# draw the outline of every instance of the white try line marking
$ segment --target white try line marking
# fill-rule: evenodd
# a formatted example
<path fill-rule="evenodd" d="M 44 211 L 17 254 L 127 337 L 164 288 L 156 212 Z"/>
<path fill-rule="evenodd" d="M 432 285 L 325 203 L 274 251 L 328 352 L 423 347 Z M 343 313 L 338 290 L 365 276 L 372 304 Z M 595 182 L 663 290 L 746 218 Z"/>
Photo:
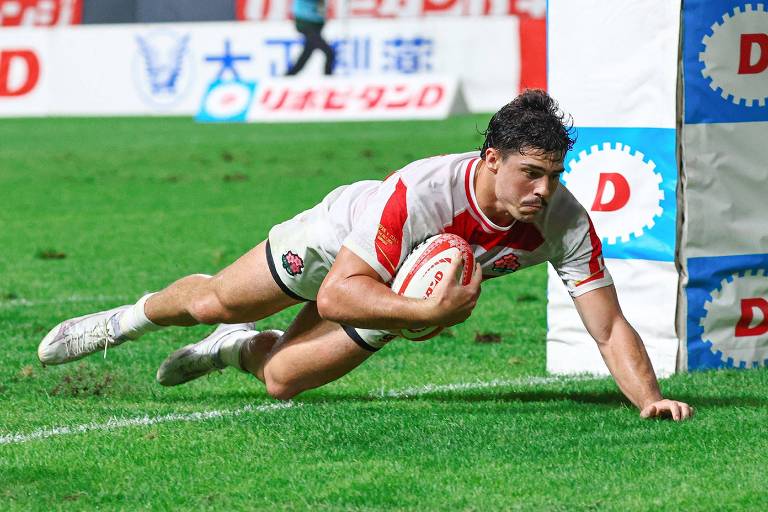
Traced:
<path fill-rule="evenodd" d="M 20 444 L 36 440 L 60 436 L 85 433 L 93 431 L 107 431 L 133 427 L 139 427 L 171 422 L 197 422 L 256 413 L 268 413 L 291 408 L 297 404 L 287 402 L 259 405 L 249 405 L 236 409 L 215 410 L 189 413 L 174 413 L 151 417 L 146 415 L 132 418 L 111 418 L 105 422 L 44 428 L 25 433 L 12 433 L 0 435 L 0 445 Z M 369 396 L 380 399 L 416 397 L 435 393 L 456 392 L 505 387 L 525 387 L 599 379 L 600 377 L 583 376 L 561 377 L 528 377 L 519 379 L 483 381 L 440 385 L 430 384 L 418 387 L 411 387 L 398 390 L 389 390 L 383 389 L 370 393 Z"/>
<path fill-rule="evenodd" d="M 93 296 L 82 296 L 72 295 L 74 296 L 63 297 L 54 299 L 32 300 L 23 298 L 19 298 L 0 300 L 0 309 L 19 307 L 29 307 L 46 306 L 67 303 L 118 303 L 122 304 L 137 300 L 136 298 L 132 299 L 127 296 L 101 295 Z"/>
<path fill-rule="evenodd" d="M 102 423 L 94 423 L 38 429 L 29 433 L 21 433 L 0 435 L 0 445 L 25 443 L 30 441 L 57 436 L 82 433 L 93 431 L 105 431 L 137 426 L 147 426 L 161 423 L 176 422 L 192 422 L 229 417 L 234 417 L 249 413 L 262 413 L 290 408 L 295 404 L 291 402 L 254 406 L 250 405 L 232 410 L 217 410 L 189 413 L 174 413 L 152 417 L 147 416 L 130 418 L 112 418 Z"/>
<path fill-rule="evenodd" d="M 538 377 L 535 376 L 509 380 L 497 380 L 438 385 L 434 384 L 429 384 L 417 387 L 405 388 L 401 390 L 389 390 L 383 389 L 370 393 L 370 396 L 376 398 L 403 398 L 414 397 L 429 394 L 445 392 L 468 391 L 502 387 L 514 387 L 544 385 L 556 383 L 564 383 L 600 379 L 601 377 L 578 375 L 566 377 L 562 376 Z"/>

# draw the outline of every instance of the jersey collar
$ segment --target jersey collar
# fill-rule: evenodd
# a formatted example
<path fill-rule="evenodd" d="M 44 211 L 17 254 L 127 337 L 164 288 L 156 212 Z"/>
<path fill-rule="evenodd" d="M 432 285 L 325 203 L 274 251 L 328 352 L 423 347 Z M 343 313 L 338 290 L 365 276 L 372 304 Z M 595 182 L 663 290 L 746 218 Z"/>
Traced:
<path fill-rule="evenodd" d="M 487 217 L 478 204 L 474 185 L 475 181 L 475 175 L 481 158 L 472 158 L 467 165 L 465 173 L 465 189 L 469 205 L 472 210 L 480 221 L 484 229 L 490 232 L 495 232 L 502 233 L 510 230 L 514 222 L 508 226 L 500 226 L 496 224 Z"/>

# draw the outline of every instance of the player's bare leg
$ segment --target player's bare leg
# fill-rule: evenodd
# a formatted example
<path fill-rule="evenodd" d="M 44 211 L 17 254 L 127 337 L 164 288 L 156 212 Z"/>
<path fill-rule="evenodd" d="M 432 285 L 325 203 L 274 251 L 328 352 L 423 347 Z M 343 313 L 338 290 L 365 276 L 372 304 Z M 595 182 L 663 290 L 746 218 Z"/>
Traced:
<path fill-rule="evenodd" d="M 266 384 L 268 394 L 279 399 L 288 399 L 305 390 L 321 386 L 343 376 L 374 354 L 358 346 L 338 324 L 320 318 L 315 302 L 310 302 L 304 306 L 287 331 L 256 331 L 252 324 L 222 325 L 207 338 L 177 350 L 166 359 L 158 370 L 157 379 L 161 384 L 169 386 L 177 385 L 229 366 L 248 372 Z"/>
<path fill-rule="evenodd" d="M 143 297 L 136 304 L 124 306 L 107 311 L 65 321 L 49 332 L 38 347 L 38 356 L 43 364 L 62 364 L 139 337 L 148 332 L 172 325 L 187 326 L 201 323 L 208 324 L 256 321 L 299 302 L 284 294 L 271 277 L 266 259 L 266 243 L 263 242 L 215 276 L 193 275 L 181 279 L 159 293 Z"/>
<path fill-rule="evenodd" d="M 342 377 L 361 364 L 374 353 L 357 345 L 342 328 L 339 324 L 322 319 L 318 314 L 316 303 L 310 302 L 304 306 L 286 332 L 277 340 L 266 337 L 257 337 L 244 344 L 240 353 L 240 363 L 241 367 L 265 383 L 269 394 L 277 399 L 289 399 L 303 391 L 321 386 Z"/>
<path fill-rule="evenodd" d="M 260 320 L 299 302 L 283 293 L 270 274 L 266 257 L 266 241 L 260 244 L 214 276 L 192 275 L 181 279 L 148 299 L 144 310 L 148 319 L 155 324 L 163 326 L 183 326 L 224 323 L 230 324 Z"/>

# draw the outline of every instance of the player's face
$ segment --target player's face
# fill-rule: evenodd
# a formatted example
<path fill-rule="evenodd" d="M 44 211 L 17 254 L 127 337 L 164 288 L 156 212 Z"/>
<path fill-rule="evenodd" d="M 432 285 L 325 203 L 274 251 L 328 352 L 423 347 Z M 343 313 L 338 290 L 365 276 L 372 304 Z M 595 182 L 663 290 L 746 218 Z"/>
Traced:
<path fill-rule="evenodd" d="M 494 163 L 497 169 L 495 187 L 496 197 L 499 204 L 514 219 L 524 222 L 531 222 L 535 220 L 536 216 L 546 209 L 552 195 L 558 187 L 561 174 L 564 170 L 563 163 L 563 156 L 534 150 L 525 151 L 523 155 L 514 151 L 502 159 L 500 154 L 494 150 L 489 150 L 495 153 Z"/>

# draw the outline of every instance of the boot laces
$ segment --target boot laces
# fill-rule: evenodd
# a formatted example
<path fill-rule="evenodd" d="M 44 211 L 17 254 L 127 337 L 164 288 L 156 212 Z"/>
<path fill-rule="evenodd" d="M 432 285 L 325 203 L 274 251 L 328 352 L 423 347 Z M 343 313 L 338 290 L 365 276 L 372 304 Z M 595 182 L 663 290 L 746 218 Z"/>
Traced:
<path fill-rule="evenodd" d="M 92 327 L 79 330 L 71 337 L 69 343 L 66 344 L 67 353 L 71 356 L 76 356 L 91 353 L 101 348 L 102 344 L 104 348 L 104 358 L 106 358 L 106 353 L 109 345 L 116 343 L 112 335 L 109 331 L 109 325 L 110 319 L 96 322 Z"/>

